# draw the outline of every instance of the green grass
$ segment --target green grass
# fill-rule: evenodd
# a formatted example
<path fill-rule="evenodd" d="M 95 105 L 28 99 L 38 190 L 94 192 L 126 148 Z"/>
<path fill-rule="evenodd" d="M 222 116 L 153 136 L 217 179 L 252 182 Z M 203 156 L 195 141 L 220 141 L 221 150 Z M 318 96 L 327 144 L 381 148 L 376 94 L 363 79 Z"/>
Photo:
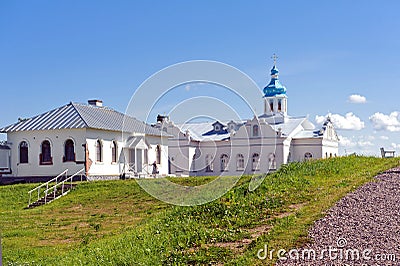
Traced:
<path fill-rule="evenodd" d="M 146 194 L 137 184 L 135 180 L 83 183 L 66 196 L 48 205 L 29 210 L 23 210 L 27 203 L 27 193 L 34 185 L 17 185 L 0 187 L 0 226 L 2 233 L 4 262 L 17 265 L 59 265 L 61 261 L 65 265 L 163 265 L 212 264 L 217 263 L 231 265 L 272 265 L 273 261 L 257 259 L 257 251 L 267 245 L 272 249 L 299 247 L 307 241 L 307 231 L 314 221 L 322 217 L 327 209 L 343 196 L 361 185 L 372 180 L 373 176 L 382 171 L 398 165 L 398 158 L 390 159 L 352 156 L 285 165 L 275 173 L 267 176 L 261 186 L 251 193 L 248 189 L 250 176 L 243 176 L 236 186 L 221 198 L 204 205 L 188 207 L 171 206 L 161 202 Z M 171 178 L 173 182 L 193 186 L 210 182 L 212 177 L 191 177 L 187 178 Z M 240 250 L 231 247 L 228 243 L 238 242 L 244 239 L 250 239 Z M 256 237 L 252 236 L 253 232 L 266 226 L 271 229 L 267 232 L 258 232 Z"/>

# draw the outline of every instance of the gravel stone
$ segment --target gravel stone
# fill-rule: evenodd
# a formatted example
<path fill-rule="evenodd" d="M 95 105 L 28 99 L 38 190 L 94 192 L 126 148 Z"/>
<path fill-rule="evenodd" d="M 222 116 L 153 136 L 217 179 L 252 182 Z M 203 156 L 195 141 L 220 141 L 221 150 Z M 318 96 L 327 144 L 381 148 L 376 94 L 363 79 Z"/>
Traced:
<path fill-rule="evenodd" d="M 299 249 L 293 250 L 290 257 L 288 252 L 284 255 L 287 259 L 278 261 L 277 265 L 364 265 L 400 265 L 400 168 L 393 168 L 375 177 L 377 181 L 365 184 L 343 198 L 330 209 L 325 217 L 315 222 L 309 232 L 311 243 Z M 310 250 L 315 251 L 315 256 L 308 256 Z M 278 257 L 275 251 L 274 258 Z M 331 248 L 331 255 L 328 254 Z"/>

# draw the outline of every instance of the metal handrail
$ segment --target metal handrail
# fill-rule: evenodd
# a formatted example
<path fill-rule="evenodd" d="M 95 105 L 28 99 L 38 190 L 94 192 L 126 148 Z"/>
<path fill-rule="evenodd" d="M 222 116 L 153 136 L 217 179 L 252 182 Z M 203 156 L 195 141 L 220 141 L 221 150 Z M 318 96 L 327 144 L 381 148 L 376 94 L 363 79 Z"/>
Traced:
<path fill-rule="evenodd" d="M 149 164 L 143 164 L 142 169 L 147 175 L 150 175 L 149 168 Z"/>
<path fill-rule="evenodd" d="M 30 206 L 32 197 L 32 191 L 33 193 L 36 189 L 38 191 L 37 195 L 38 199 L 37 200 L 41 199 L 40 198 L 40 189 L 45 186 L 46 186 L 46 190 L 44 191 L 47 191 L 49 186 L 49 183 L 56 182 L 57 185 L 58 178 L 59 178 L 64 175 L 67 176 L 68 168 L 61 173 L 55 177 L 48 181 L 36 187 L 28 192 L 29 194 L 29 202 L 28 206 Z"/>
<path fill-rule="evenodd" d="M 72 182 L 74 177 L 80 175 L 81 177 L 81 183 L 83 180 L 83 174 L 82 172 L 86 169 L 82 169 L 80 170 L 71 176 L 67 178 L 61 182 L 57 183 L 53 186 L 45 190 L 45 203 L 47 203 L 47 196 L 51 194 L 47 192 L 53 190 L 53 201 L 56 197 L 57 186 L 61 186 L 61 192 L 62 192 L 60 196 L 64 195 L 64 187 L 66 182 L 70 182 L 70 186 L 72 187 Z"/>
<path fill-rule="evenodd" d="M 135 163 L 130 163 L 126 164 L 128 165 L 128 172 L 136 172 L 136 167 Z"/>
<path fill-rule="evenodd" d="M 140 172 L 137 171 L 135 165 L 135 163 L 124 163 L 123 172 L 132 173 L 139 175 L 143 175 L 143 174 L 148 176 L 153 175 L 151 170 L 150 167 L 151 164 L 144 163 L 142 166 L 142 171 Z"/>

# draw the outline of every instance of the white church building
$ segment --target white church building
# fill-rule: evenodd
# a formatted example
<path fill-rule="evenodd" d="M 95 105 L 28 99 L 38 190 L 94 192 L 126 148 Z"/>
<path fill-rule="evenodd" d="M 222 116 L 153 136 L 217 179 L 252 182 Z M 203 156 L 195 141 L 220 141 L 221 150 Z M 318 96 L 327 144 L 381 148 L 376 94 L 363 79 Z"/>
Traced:
<path fill-rule="evenodd" d="M 107 107 L 103 107 L 101 100 L 90 100 L 88 104 L 70 103 L 31 118 L 21 119 L 16 123 L 0 129 L 1 133 L 7 133 L 7 141 L 2 147 L 2 162 L 3 166 L 0 179 L 10 178 L 19 181 L 25 180 L 30 182 L 41 181 L 53 177 L 68 169 L 68 174 L 72 175 L 83 168 L 88 179 L 116 179 L 130 175 L 138 176 L 143 175 L 151 175 L 153 167 L 151 164 L 156 163 L 159 176 L 168 175 L 168 148 L 167 144 L 168 135 L 156 128 Z"/>
<path fill-rule="evenodd" d="M 319 129 L 315 127 L 306 116 L 296 117 L 287 115 L 288 103 L 288 98 L 286 94 L 286 89 L 279 81 L 278 76 L 279 72 L 275 64 L 271 70 L 271 79 L 268 85 L 263 89 L 264 112 L 260 115 L 244 121 L 215 121 L 203 123 L 196 123 L 176 124 L 170 120 L 168 116 L 158 116 L 156 126 L 174 137 L 169 138 L 168 146 L 170 165 L 170 174 L 177 175 L 232 175 L 264 173 L 278 169 L 282 165 L 293 161 L 297 161 L 333 157 L 338 155 L 338 145 L 339 139 L 329 118 L 325 122 Z"/>
<path fill-rule="evenodd" d="M 70 103 L 42 114 L 26 119 L 20 119 L 17 123 L 1 128 L 0 133 L 7 133 L 7 142 L 0 145 L 0 182 L 6 178 L 29 181 L 41 181 L 55 176 L 68 169 L 68 173 L 72 174 L 83 169 L 87 179 L 116 179 L 128 175 L 138 177 L 152 175 L 154 161 L 157 167 L 157 176 L 177 175 L 233 175 L 263 173 L 278 169 L 281 165 L 294 161 L 333 157 L 338 155 L 338 138 L 329 117 L 319 129 L 315 127 L 306 116 L 296 117 L 287 115 L 288 105 L 286 89 L 279 81 L 277 68 L 275 64 L 271 70 L 271 80 L 263 91 L 264 113 L 244 121 L 217 121 L 198 123 L 175 124 L 166 116 L 158 116 L 156 125 L 149 125 L 134 118 L 104 106 L 100 100 L 90 100 L 88 104 Z"/>

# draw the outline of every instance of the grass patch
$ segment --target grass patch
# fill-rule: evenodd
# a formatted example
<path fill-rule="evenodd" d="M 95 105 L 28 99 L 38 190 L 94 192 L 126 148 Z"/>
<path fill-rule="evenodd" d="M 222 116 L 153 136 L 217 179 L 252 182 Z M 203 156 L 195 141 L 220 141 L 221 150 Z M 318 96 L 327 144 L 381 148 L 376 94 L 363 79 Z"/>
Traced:
<path fill-rule="evenodd" d="M 3 255 L 5 262 L 19 264 L 32 264 L 57 265 L 62 261 L 64 265 L 185 265 L 189 264 L 272 265 L 274 261 L 262 261 L 257 259 L 256 252 L 266 244 L 272 249 L 300 247 L 307 240 L 307 231 L 314 221 L 322 217 L 327 209 L 347 193 L 370 180 L 379 172 L 398 165 L 398 158 L 390 159 L 352 156 L 285 165 L 277 172 L 267 176 L 261 186 L 251 193 L 248 189 L 251 176 L 243 176 L 235 187 L 219 199 L 204 205 L 187 207 L 171 206 L 154 199 L 145 193 L 134 180 L 97 182 L 80 184 L 73 192 L 49 205 L 30 210 L 23 210 L 27 202 L 27 192 L 33 185 L 20 185 L 0 187 L 0 205 L 1 211 L 0 224 L 3 236 Z M 187 178 L 172 178 L 173 182 L 189 186 L 194 186 L 209 182 L 214 178 L 206 177 L 191 177 Z"/>

